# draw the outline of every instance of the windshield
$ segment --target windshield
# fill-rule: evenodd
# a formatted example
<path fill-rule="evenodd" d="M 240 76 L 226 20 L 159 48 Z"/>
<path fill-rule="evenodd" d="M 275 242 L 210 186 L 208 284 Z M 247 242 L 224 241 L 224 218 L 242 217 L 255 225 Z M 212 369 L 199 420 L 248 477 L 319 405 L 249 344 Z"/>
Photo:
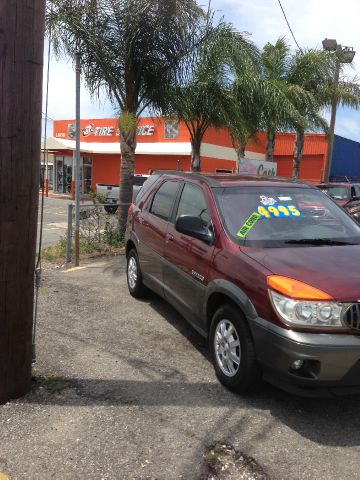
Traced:
<path fill-rule="evenodd" d="M 344 186 L 330 186 L 328 187 L 321 187 L 321 190 L 325 193 L 326 193 L 330 196 L 335 200 L 346 200 L 348 197 L 348 187 Z"/>
<path fill-rule="evenodd" d="M 360 226 L 353 221 L 346 213 L 319 190 L 310 188 L 267 186 L 261 187 L 257 186 L 251 187 L 237 187 L 213 188 L 218 203 L 223 221 L 230 236 L 242 245 L 262 247 L 273 247 L 305 245 L 337 245 L 360 244 Z"/>

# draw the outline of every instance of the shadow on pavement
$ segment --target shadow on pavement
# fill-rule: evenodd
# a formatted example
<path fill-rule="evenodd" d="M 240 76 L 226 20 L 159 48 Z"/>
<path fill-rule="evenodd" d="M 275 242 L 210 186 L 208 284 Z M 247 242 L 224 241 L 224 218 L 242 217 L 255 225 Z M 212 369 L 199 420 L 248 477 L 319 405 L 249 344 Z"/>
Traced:
<path fill-rule="evenodd" d="M 119 362 L 126 362 L 141 373 L 145 379 L 117 379 L 67 378 L 69 389 L 58 395 L 43 394 L 38 392 L 29 395 L 25 401 L 37 404 L 88 406 L 95 405 L 140 406 L 212 407 L 222 409 L 214 415 L 213 433 L 217 427 L 220 434 L 224 434 L 228 437 L 251 427 L 252 409 L 266 412 L 266 419 L 260 435 L 271 435 L 272 428 L 277 428 L 280 422 L 303 437 L 319 444 L 333 446 L 360 446 L 360 404 L 359 397 L 345 397 L 330 399 L 306 399 L 290 395 L 265 383 L 261 391 L 251 396 L 239 396 L 227 390 L 213 377 L 214 381 L 191 381 L 191 371 L 187 371 L 186 376 L 180 371 L 155 364 L 153 360 L 133 358 L 119 355 Z M 144 301 L 194 346 L 206 360 L 210 362 L 206 341 L 194 330 L 187 323 L 174 309 L 158 296 L 152 295 Z M 229 423 L 219 427 L 216 422 L 226 410 Z M 124 265 L 108 267 L 116 275 L 124 275 Z"/>

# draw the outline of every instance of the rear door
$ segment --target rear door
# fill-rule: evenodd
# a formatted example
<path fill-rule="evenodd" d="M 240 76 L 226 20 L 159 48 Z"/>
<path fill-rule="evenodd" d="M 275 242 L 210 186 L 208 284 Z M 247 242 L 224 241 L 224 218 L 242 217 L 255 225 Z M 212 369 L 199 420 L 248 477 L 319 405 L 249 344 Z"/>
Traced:
<path fill-rule="evenodd" d="M 171 217 L 179 187 L 179 181 L 169 180 L 162 183 L 140 211 L 137 212 L 136 219 L 134 226 L 135 233 L 138 239 L 138 252 L 140 265 L 145 283 L 158 293 L 163 294 L 163 259 L 165 244 L 165 238 L 167 231 L 169 218 Z"/>
<path fill-rule="evenodd" d="M 181 215 L 199 216 L 207 226 L 211 225 L 210 210 L 202 188 L 192 183 L 185 183 L 182 190 L 176 211 L 169 223 L 166 238 L 164 255 L 165 259 L 163 272 L 164 276 L 165 297 L 179 309 L 186 311 L 188 317 L 192 317 L 193 321 L 201 327 L 200 320 L 202 313 L 202 307 L 208 281 L 208 272 L 214 249 L 213 245 L 209 245 L 202 241 L 179 232 L 175 228 L 176 219 Z"/>

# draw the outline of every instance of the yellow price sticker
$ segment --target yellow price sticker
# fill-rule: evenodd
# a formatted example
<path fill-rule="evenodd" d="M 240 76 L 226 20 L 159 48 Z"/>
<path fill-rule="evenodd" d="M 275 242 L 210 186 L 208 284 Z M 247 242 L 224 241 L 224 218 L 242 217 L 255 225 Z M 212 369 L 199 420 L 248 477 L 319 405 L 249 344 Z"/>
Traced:
<path fill-rule="evenodd" d="M 263 206 L 262 205 L 257 207 L 257 213 L 266 218 L 274 218 L 279 217 L 283 218 L 290 217 L 297 217 L 302 216 L 302 214 L 295 205 L 291 205 Z"/>

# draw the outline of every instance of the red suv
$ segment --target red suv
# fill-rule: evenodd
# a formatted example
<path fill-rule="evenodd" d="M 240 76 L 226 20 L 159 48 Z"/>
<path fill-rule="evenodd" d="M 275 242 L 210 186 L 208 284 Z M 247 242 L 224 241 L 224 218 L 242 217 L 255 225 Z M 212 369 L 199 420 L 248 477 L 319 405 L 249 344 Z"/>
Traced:
<path fill-rule="evenodd" d="M 326 195 L 316 188 L 300 182 L 276 178 L 170 172 L 157 172 L 147 180 L 129 211 L 126 239 L 128 289 L 134 297 L 142 297 L 150 289 L 163 297 L 177 309 L 201 335 L 208 338 L 217 377 L 227 387 L 238 392 L 248 392 L 256 388 L 262 378 L 289 391 L 305 395 L 354 393 L 360 390 L 360 227 Z"/>

